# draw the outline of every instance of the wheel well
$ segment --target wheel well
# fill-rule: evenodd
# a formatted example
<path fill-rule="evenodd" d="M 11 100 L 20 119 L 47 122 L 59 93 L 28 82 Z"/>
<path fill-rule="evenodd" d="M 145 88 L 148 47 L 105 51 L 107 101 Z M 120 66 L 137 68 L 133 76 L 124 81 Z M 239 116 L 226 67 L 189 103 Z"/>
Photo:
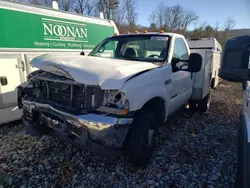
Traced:
<path fill-rule="evenodd" d="M 154 112 L 155 110 L 157 117 L 158 121 L 157 123 L 158 125 L 162 125 L 164 123 L 165 119 L 165 100 L 163 98 L 159 97 L 155 97 L 155 98 L 150 99 L 148 102 L 143 105 L 142 109 L 146 108 L 149 109 L 153 109 Z"/>
<path fill-rule="evenodd" d="M 149 101 L 145 103 L 141 109 L 135 112 L 134 117 L 136 117 L 137 113 L 145 109 L 152 109 L 156 112 L 157 118 L 157 125 L 160 126 L 164 124 L 165 118 L 165 102 L 163 98 L 159 97 L 156 97 L 149 100 Z M 129 138 L 131 134 L 132 126 L 131 127 L 128 132 L 124 141 L 124 145 L 126 145 Z"/>

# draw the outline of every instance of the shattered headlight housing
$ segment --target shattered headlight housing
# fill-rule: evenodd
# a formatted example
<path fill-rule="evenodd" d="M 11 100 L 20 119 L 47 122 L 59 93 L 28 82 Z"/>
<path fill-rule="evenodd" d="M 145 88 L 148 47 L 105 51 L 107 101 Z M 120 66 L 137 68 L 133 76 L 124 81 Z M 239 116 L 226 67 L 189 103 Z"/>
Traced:
<path fill-rule="evenodd" d="M 104 99 L 101 107 L 100 107 L 96 110 L 103 112 L 120 115 L 124 115 L 128 113 L 129 111 L 129 102 L 124 93 L 121 92 L 117 90 L 105 90 L 104 95 Z"/>

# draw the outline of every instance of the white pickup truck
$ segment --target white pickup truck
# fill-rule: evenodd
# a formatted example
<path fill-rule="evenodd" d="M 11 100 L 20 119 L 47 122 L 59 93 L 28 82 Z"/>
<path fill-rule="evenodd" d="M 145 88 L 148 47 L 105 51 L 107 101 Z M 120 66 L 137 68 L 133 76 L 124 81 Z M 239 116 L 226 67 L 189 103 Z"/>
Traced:
<path fill-rule="evenodd" d="M 58 137 L 73 140 L 74 143 L 83 148 L 87 148 L 100 154 L 126 154 L 132 163 L 143 165 L 147 164 L 152 156 L 158 129 L 167 119 L 169 115 L 181 107 L 189 104 L 190 110 L 204 113 L 209 109 L 211 86 L 211 61 L 206 61 L 199 53 L 191 53 L 187 42 L 183 36 L 178 34 L 161 32 L 149 33 L 145 31 L 141 33 L 123 34 L 107 38 L 98 45 L 87 56 L 75 55 L 44 55 L 36 57 L 31 61 L 31 65 L 39 69 L 29 75 L 26 82 L 18 87 L 18 106 L 23 109 L 23 120 L 26 125 L 32 125 L 44 131 L 53 131 Z"/>

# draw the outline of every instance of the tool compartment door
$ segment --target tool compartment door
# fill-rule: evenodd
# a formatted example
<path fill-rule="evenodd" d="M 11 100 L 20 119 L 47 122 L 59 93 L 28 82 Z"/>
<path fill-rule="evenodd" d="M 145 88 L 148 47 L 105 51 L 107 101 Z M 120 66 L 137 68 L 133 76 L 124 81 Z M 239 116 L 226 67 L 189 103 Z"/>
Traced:
<path fill-rule="evenodd" d="M 16 106 L 17 100 L 17 98 L 16 87 L 21 84 L 24 80 L 24 73 L 25 69 L 20 53 L 19 55 L 15 54 L 0 54 L 0 67 L 1 65 L 0 72 L 0 109 L 7 108 L 12 106 Z"/>
<path fill-rule="evenodd" d="M 207 49 L 191 49 L 191 53 L 199 53 L 202 57 L 202 66 L 200 71 L 196 73 L 193 73 L 193 91 L 192 96 L 191 98 L 195 100 L 200 100 L 204 98 L 208 93 L 209 92 L 210 84 L 212 73 L 212 51 Z"/>

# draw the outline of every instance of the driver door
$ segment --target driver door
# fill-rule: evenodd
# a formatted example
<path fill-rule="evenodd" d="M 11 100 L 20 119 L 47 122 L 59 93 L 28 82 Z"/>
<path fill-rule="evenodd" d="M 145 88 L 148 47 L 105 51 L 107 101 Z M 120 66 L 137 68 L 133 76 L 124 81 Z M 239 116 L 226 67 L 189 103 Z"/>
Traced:
<path fill-rule="evenodd" d="M 174 45 L 173 55 L 172 59 L 176 58 L 180 59 L 181 61 L 176 64 L 177 70 L 173 69 L 174 65 L 172 60 L 172 70 L 173 71 L 172 78 L 172 87 L 171 91 L 170 108 L 170 114 L 178 109 L 190 99 L 192 92 L 192 84 L 191 73 L 187 71 L 182 71 L 177 69 L 180 68 L 184 69 L 188 67 L 188 63 L 183 61 L 182 60 L 187 60 L 189 59 L 189 55 L 188 48 L 183 38 L 175 38 Z"/>

